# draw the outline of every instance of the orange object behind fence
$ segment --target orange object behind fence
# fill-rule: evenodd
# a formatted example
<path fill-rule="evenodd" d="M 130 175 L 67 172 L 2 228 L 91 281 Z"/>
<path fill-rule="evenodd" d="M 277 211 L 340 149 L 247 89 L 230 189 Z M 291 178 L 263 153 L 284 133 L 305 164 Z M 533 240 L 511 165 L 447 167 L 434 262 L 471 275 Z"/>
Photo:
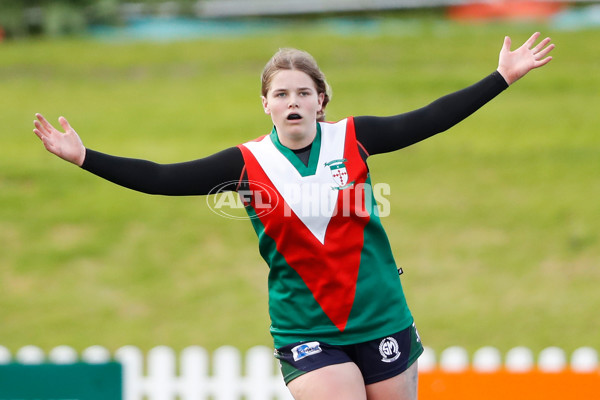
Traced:
<path fill-rule="evenodd" d="M 471 358 L 463 347 L 454 346 L 443 350 L 437 360 L 433 349 L 427 348 L 419 360 L 419 399 L 424 400 L 503 400 L 507 399 L 514 400 L 600 400 L 600 371 L 597 351 L 589 347 L 581 347 L 575 350 L 570 357 L 559 347 L 549 347 L 542 350 L 537 357 L 530 349 L 523 347 L 516 347 L 508 351 L 504 357 L 497 348 L 487 346 L 477 350 Z"/>
<path fill-rule="evenodd" d="M 447 372 L 436 369 L 428 372 L 419 373 L 419 399 L 424 400 L 503 400 L 507 399 L 516 400 L 534 400 L 538 399 L 551 400 L 595 400 L 600 399 L 600 371 L 592 372 L 575 372 L 569 369 L 559 372 L 544 372 L 537 370 L 526 372 L 511 372 L 504 370 L 493 372 L 478 372 L 471 370 L 460 372 Z"/>
<path fill-rule="evenodd" d="M 523 0 L 482 0 L 448 7 L 448 17 L 455 20 L 478 20 L 501 19 L 531 19 L 548 18 L 567 7 L 563 2 L 555 1 Z"/>

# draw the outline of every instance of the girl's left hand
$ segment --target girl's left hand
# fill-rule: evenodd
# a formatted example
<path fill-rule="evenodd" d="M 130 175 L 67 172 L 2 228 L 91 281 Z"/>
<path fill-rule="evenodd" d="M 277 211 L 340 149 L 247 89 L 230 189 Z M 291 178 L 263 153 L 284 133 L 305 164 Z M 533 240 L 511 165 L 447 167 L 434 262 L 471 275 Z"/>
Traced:
<path fill-rule="evenodd" d="M 533 69 L 541 67 L 551 61 L 553 58 L 547 55 L 554 49 L 555 45 L 550 43 L 551 39 L 547 37 L 534 47 L 534 44 L 541 34 L 536 32 L 520 47 L 514 51 L 510 51 L 511 41 L 510 37 L 506 36 L 499 57 L 498 71 L 504 78 L 509 85 L 513 83 L 525 75 Z"/>

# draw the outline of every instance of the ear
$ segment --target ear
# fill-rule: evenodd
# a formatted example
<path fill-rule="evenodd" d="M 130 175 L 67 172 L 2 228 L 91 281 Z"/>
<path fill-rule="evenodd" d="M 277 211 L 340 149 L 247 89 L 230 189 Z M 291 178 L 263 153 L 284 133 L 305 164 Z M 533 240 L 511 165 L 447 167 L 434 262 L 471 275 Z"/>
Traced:
<path fill-rule="evenodd" d="M 323 109 L 323 104 L 325 97 L 325 93 L 319 93 L 318 95 L 318 99 L 319 111 L 322 111 Z"/>
<path fill-rule="evenodd" d="M 261 96 L 262 103 L 265 114 L 269 115 L 270 113 L 270 108 L 268 106 L 268 101 L 266 97 L 265 96 Z"/>

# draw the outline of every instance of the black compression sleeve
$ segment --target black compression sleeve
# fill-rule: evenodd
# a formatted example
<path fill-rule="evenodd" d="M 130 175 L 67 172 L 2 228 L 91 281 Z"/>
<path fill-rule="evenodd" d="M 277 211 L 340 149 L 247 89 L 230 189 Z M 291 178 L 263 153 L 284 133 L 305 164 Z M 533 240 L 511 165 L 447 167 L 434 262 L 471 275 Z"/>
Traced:
<path fill-rule="evenodd" d="M 244 161 L 240 150 L 234 146 L 220 152 L 204 158 L 186 162 L 171 164 L 159 164 L 144 160 L 112 156 L 92 150 L 86 148 L 86 155 L 82 168 L 114 183 L 134 190 L 150 194 L 181 196 L 186 195 L 206 195 L 216 186 L 231 182 L 225 189 L 230 190 L 235 190 L 237 182 L 240 178 L 244 165 Z"/>
<path fill-rule="evenodd" d="M 394 151 L 418 142 L 452 127 L 473 113 L 508 87 L 507 83 L 499 73 L 495 71 L 484 79 L 466 88 L 445 96 L 422 108 L 406 113 L 388 117 L 363 116 L 354 118 L 357 138 L 362 144 L 370 155 Z"/>

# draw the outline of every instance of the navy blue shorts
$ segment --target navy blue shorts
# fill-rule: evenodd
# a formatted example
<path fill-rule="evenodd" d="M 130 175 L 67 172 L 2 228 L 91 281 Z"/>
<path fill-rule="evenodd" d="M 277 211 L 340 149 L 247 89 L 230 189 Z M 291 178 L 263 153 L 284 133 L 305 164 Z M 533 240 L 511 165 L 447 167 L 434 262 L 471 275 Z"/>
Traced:
<path fill-rule="evenodd" d="M 414 323 L 411 326 L 395 334 L 366 342 L 349 345 L 331 345 L 318 341 L 304 341 L 285 346 L 275 350 L 275 357 L 279 359 L 282 373 L 286 384 L 305 373 L 327 366 L 349 362 L 355 363 L 361 372 L 366 385 L 385 380 L 400 374 L 409 368 L 423 352 L 423 347 Z"/>

